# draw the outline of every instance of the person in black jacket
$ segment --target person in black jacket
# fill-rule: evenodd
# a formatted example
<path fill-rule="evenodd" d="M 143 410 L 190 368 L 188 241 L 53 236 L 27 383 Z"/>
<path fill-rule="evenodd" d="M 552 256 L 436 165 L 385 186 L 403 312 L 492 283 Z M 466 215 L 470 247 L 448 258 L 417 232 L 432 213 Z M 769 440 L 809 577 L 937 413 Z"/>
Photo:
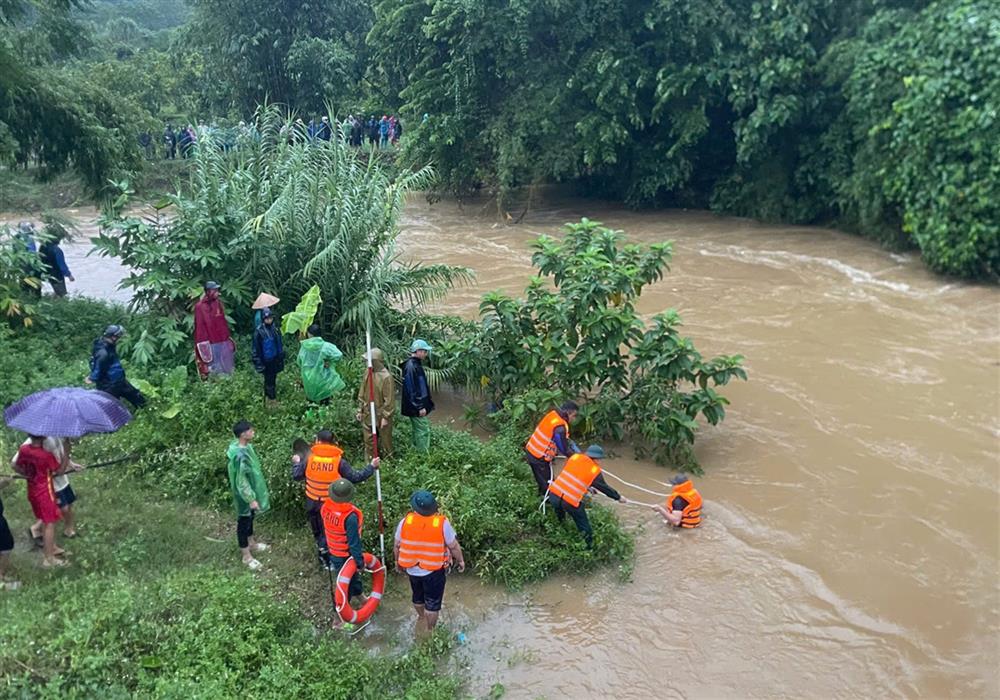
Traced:
<path fill-rule="evenodd" d="M 124 369 L 118 356 L 116 346 L 118 341 L 124 334 L 124 328 L 119 325 L 111 325 L 106 328 L 102 337 L 95 339 L 92 350 L 92 356 L 90 361 L 91 373 L 84 381 L 89 384 L 95 384 L 98 389 L 118 398 L 126 398 L 136 409 L 146 404 L 146 400 L 141 392 L 127 381 Z"/>
<path fill-rule="evenodd" d="M 410 350 L 412 355 L 401 366 L 402 373 L 401 414 L 410 418 L 411 428 L 411 442 L 418 451 L 425 453 L 429 451 L 430 441 L 430 422 L 427 416 L 435 409 L 422 363 L 431 351 L 431 347 L 426 341 L 419 339 L 412 342 Z"/>
<path fill-rule="evenodd" d="M 284 368 L 285 353 L 280 331 L 275 327 L 275 318 L 270 308 L 266 308 L 261 311 L 262 322 L 254 332 L 252 346 L 252 359 L 255 369 L 264 375 L 264 392 L 266 400 L 269 406 L 276 406 L 276 377 Z"/>

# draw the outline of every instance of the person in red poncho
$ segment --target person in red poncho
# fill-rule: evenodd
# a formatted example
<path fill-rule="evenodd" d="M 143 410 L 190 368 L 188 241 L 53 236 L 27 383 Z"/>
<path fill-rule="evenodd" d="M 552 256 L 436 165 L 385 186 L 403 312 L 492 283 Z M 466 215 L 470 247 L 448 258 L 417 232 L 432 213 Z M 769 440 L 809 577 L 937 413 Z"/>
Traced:
<path fill-rule="evenodd" d="M 203 379 L 210 374 L 219 374 L 228 375 L 233 372 L 234 364 L 235 345 L 230 336 L 230 331 L 223 306 L 219 296 L 220 285 L 212 280 L 204 284 L 205 295 L 194 305 L 194 330 L 195 356 L 198 369 Z"/>

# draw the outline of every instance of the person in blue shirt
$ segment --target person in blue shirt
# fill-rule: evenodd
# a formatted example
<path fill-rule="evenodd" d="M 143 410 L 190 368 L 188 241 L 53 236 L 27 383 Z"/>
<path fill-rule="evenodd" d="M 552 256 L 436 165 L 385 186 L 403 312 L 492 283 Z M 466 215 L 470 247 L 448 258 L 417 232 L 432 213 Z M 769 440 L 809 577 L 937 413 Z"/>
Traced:
<path fill-rule="evenodd" d="M 66 279 L 75 283 L 75 279 L 67 265 L 64 253 L 59 244 L 63 239 L 62 233 L 56 233 L 53 237 L 43 243 L 39 250 L 40 259 L 45 269 L 45 273 L 56 297 L 65 297 L 67 294 Z"/>
<path fill-rule="evenodd" d="M 267 403 L 272 406 L 276 404 L 276 377 L 284 368 L 285 354 L 281 333 L 275 326 L 275 318 L 271 308 L 266 308 L 261 311 L 262 322 L 254 331 L 252 346 L 252 359 L 255 369 L 264 375 L 264 392 Z"/>
<path fill-rule="evenodd" d="M 98 389 L 118 398 L 127 399 L 134 407 L 139 408 L 146 404 L 146 400 L 141 392 L 127 381 L 124 369 L 118 356 L 116 347 L 117 343 L 124 334 L 124 328 L 119 325 L 109 325 L 105 330 L 103 336 L 94 341 L 90 363 L 91 373 L 84 381 L 89 384 L 95 384 Z"/>

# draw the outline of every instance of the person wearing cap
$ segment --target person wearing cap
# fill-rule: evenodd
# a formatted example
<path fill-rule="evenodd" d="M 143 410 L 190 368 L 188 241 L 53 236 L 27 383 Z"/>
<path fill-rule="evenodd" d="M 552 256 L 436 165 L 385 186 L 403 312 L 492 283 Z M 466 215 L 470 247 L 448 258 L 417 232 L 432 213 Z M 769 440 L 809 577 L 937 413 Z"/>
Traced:
<path fill-rule="evenodd" d="M 664 505 L 652 505 L 652 509 L 662 516 L 664 523 L 677 528 L 692 529 L 699 526 L 701 521 L 702 497 L 692 484 L 690 477 L 684 474 L 677 474 L 671 479 L 672 491 L 668 496 Z"/>
<path fill-rule="evenodd" d="M 413 510 L 402 519 L 396 528 L 394 542 L 394 557 L 396 571 L 405 570 L 409 578 L 413 604 L 417 614 L 417 631 L 421 632 L 421 623 L 429 632 L 436 625 L 442 604 L 446 581 L 446 570 L 453 561 L 460 573 L 465 570 L 464 555 L 456 534 L 449 520 L 438 512 L 438 505 L 432 493 L 425 490 L 418 490 L 411 495 L 410 504 Z"/>
<path fill-rule="evenodd" d="M 402 374 L 401 413 L 410 419 L 411 427 L 411 443 L 420 452 L 428 453 L 430 444 L 430 422 L 428 416 L 434 409 L 434 405 L 422 363 L 428 356 L 432 348 L 425 340 L 419 339 L 413 341 L 410 348 L 411 356 L 400 366 Z"/>
<path fill-rule="evenodd" d="M 585 494 L 591 490 L 597 490 L 614 500 L 624 503 L 629 502 L 613 488 L 608 485 L 602 475 L 599 461 L 605 457 L 604 449 L 598 445 L 590 445 L 584 453 L 575 454 L 568 458 L 562 470 L 549 486 L 546 498 L 555 510 L 559 522 L 563 522 L 568 511 L 584 538 L 589 549 L 593 547 L 593 533 L 583 501 Z"/>
<path fill-rule="evenodd" d="M 237 538 L 243 561 L 252 571 L 260 570 L 263 565 L 253 555 L 268 550 L 269 546 L 256 540 L 254 534 L 254 523 L 255 515 L 269 511 L 269 492 L 261 468 L 261 462 L 251 442 L 256 435 L 253 426 L 249 421 L 241 420 L 233 426 L 234 439 L 227 448 L 228 472 L 229 482 L 237 517 Z"/>
<path fill-rule="evenodd" d="M 221 287 L 216 281 L 209 281 L 204 284 L 204 294 L 194 307 L 194 329 L 195 357 L 200 375 L 204 380 L 210 374 L 231 375 L 234 369 L 235 344 L 231 338 L 230 330 L 223 305 L 219 296 Z"/>
<path fill-rule="evenodd" d="M 356 470 L 343 455 L 343 450 L 334 443 L 333 433 L 328 430 L 319 430 L 316 435 L 316 440 L 304 462 L 300 454 L 292 454 L 292 480 L 305 482 L 306 508 L 307 517 L 317 548 L 317 552 L 321 565 L 327 568 L 332 568 L 324 532 L 324 522 L 321 514 L 323 504 L 329 497 L 329 487 L 335 481 L 342 478 L 354 483 L 360 483 L 370 478 L 380 463 L 379 459 L 373 459 L 364 469 Z"/>
<path fill-rule="evenodd" d="M 280 331 L 276 328 L 274 314 L 270 308 L 265 308 L 261 311 L 262 323 L 254 332 L 252 342 L 252 361 L 256 371 L 263 374 L 265 399 L 270 407 L 276 404 L 276 377 L 284 368 L 285 353 Z"/>
<path fill-rule="evenodd" d="M 371 456 L 372 444 L 370 404 L 374 396 L 375 410 L 375 419 L 377 423 L 377 440 L 379 455 L 388 458 L 392 456 L 392 433 L 395 408 L 395 381 L 385 365 L 383 352 L 378 348 L 372 348 L 371 353 L 372 373 L 370 381 L 367 366 L 364 370 L 358 394 L 358 419 L 363 425 L 363 441 L 366 451 L 366 455 Z"/>
<path fill-rule="evenodd" d="M 118 342 L 125 332 L 121 325 L 108 325 L 101 337 L 94 340 L 90 365 L 91 371 L 85 382 L 89 384 L 95 384 L 96 388 L 120 399 L 127 399 L 136 409 L 145 405 L 146 399 L 138 389 L 128 382 L 116 348 Z"/>
<path fill-rule="evenodd" d="M 524 447 L 524 455 L 536 481 L 539 497 L 544 495 L 552 475 L 552 463 L 556 455 L 560 454 L 568 458 L 580 451 L 576 443 L 570 440 L 569 435 L 570 424 L 577 418 L 578 406 L 574 401 L 566 401 L 557 409 L 549 411 L 539 422 Z"/>
<path fill-rule="evenodd" d="M 301 343 L 297 359 L 301 372 L 301 377 L 306 397 L 309 401 L 320 403 L 328 403 L 332 395 L 344 389 L 346 385 L 334 366 L 344 356 L 336 345 L 323 339 L 319 325 L 313 324 L 307 330 L 308 338 Z"/>
<path fill-rule="evenodd" d="M 362 595 L 362 586 L 359 572 L 365 568 L 361 535 L 363 524 L 363 512 L 351 502 L 355 492 L 355 485 L 347 479 L 341 478 L 331 483 L 328 490 L 328 499 L 322 504 L 321 513 L 324 526 L 331 571 L 339 571 L 347 560 L 353 558 L 357 566 L 357 570 L 350 582 L 348 591 L 350 599 Z"/>

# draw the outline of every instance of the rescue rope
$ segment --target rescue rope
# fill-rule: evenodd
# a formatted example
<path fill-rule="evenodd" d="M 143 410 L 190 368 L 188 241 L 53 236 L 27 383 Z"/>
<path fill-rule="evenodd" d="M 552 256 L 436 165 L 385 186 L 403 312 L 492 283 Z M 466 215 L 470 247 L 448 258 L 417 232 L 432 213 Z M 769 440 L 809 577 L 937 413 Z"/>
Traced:
<path fill-rule="evenodd" d="M 623 505 L 633 505 L 652 508 L 657 507 L 658 504 L 653 504 L 642 502 L 637 501 L 632 499 L 628 499 Z"/>
<path fill-rule="evenodd" d="M 627 481 L 621 478 L 602 467 L 601 471 L 606 474 L 626 485 L 649 494 L 662 497 L 667 498 L 669 494 L 657 492 L 650 490 Z"/>

